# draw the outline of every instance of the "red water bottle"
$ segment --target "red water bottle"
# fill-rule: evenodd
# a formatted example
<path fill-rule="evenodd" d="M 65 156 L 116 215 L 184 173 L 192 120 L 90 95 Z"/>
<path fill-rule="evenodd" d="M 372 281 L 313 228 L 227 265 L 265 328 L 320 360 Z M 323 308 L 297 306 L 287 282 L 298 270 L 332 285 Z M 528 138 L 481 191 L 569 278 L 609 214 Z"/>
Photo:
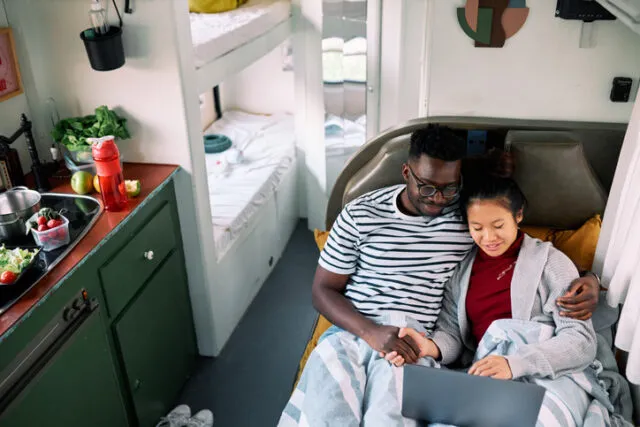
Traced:
<path fill-rule="evenodd" d="M 112 135 L 100 138 L 88 138 L 88 142 L 93 142 L 92 147 L 92 153 L 95 163 L 100 187 L 100 191 L 104 205 L 105 210 L 110 211 L 120 211 L 126 208 L 127 204 L 126 188 L 121 165 L 119 152 Z"/>

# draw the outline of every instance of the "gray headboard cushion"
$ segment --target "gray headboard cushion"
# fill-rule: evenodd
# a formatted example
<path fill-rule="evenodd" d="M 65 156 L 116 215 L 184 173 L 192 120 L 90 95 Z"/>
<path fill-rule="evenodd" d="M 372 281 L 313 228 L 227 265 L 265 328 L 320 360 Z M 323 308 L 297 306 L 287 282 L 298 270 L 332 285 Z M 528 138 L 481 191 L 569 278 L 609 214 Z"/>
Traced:
<path fill-rule="evenodd" d="M 507 130 L 568 132 L 582 143 L 586 156 L 594 167 L 597 177 L 604 183 L 605 192 L 609 188 L 627 125 L 618 123 L 568 122 L 552 121 L 508 119 L 457 117 L 448 116 L 417 119 L 382 133 L 368 142 L 348 161 L 337 180 L 332 190 L 327 208 L 326 223 L 328 231 L 345 203 L 369 191 L 402 182 L 401 165 L 407 159 L 410 134 L 415 130 L 426 126 L 430 123 L 437 123 L 459 129 L 504 130 L 506 135 Z M 516 159 L 516 172 L 519 165 Z M 531 204 L 536 203 L 530 199 Z M 555 224 L 544 224 L 551 226 Z"/>
<path fill-rule="evenodd" d="M 552 226 L 565 229 L 575 229 L 595 214 L 603 214 L 606 204 L 607 194 L 586 158 L 579 135 L 570 132 L 520 131 L 511 131 L 507 134 L 505 145 L 514 155 L 516 165 L 514 178 L 530 202 L 527 207 L 525 217 L 525 225 Z"/>

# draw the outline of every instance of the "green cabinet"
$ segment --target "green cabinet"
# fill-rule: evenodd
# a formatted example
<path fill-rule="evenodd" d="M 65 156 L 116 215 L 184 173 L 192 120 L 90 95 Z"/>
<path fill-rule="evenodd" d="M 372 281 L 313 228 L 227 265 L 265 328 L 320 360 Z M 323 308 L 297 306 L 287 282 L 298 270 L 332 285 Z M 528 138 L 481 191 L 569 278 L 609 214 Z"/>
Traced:
<path fill-rule="evenodd" d="M 151 279 L 142 292 L 138 295 L 124 314 L 114 325 L 116 340 L 120 347 L 128 385 L 133 398 L 137 418 L 141 426 L 152 426 L 175 400 L 175 392 L 182 387 L 189 375 L 195 361 L 195 350 L 194 335 L 184 326 L 190 324 L 192 318 L 187 306 L 175 302 L 187 300 L 185 279 L 177 253 L 172 253 Z"/>
<path fill-rule="evenodd" d="M 11 402 L 0 415 L 0 427 L 74 426 L 111 427 L 153 427 L 170 409 L 195 365 L 197 353 L 178 215 L 173 185 L 170 181 L 151 196 L 88 256 L 77 270 L 65 278 L 57 290 L 48 295 L 13 332 L 0 343 L 0 385 L 4 375 L 44 330 L 64 312 L 70 300 L 85 290 L 98 307 L 52 356 L 35 377 L 30 378 L 18 396 L 14 391 L 10 399 L 0 396 L 0 401 Z"/>
<path fill-rule="evenodd" d="M 120 394 L 106 334 L 98 310 L 92 313 L 52 356 L 35 376 L 10 404 L 0 416 L 0 426 L 7 427 L 52 426 L 79 427 L 111 427 L 128 425 L 122 398 Z"/>

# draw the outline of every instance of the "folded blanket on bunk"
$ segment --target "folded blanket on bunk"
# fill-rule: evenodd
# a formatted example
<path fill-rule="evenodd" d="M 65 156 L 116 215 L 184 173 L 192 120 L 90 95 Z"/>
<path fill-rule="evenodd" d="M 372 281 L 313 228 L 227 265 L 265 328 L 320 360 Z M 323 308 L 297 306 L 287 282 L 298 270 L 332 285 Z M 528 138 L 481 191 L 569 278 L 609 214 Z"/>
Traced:
<path fill-rule="evenodd" d="M 402 369 L 391 366 L 363 341 L 351 334 L 333 326 L 322 336 L 317 348 L 312 352 L 299 382 L 282 414 L 279 427 L 327 425 L 356 426 L 407 426 L 418 425 L 412 420 L 404 419 L 400 414 L 402 395 Z M 598 427 L 602 426 L 621 427 L 632 426 L 620 414 L 628 416 L 631 405 L 629 390 L 625 380 L 617 372 L 611 351 L 603 342 L 598 351 L 605 361 L 597 360 L 584 371 L 560 377 L 554 380 L 530 378 L 522 380 L 539 384 L 547 390 L 536 427 L 569 426 Z M 493 322 L 480 343 L 474 360 L 478 360 L 490 355 L 510 355 L 520 346 L 547 340 L 554 334 L 554 328 L 537 322 L 527 322 L 509 319 Z M 398 326 L 408 326 L 423 331 L 412 319 L 390 315 L 378 322 Z M 424 366 L 441 367 L 439 363 L 430 358 L 423 358 L 418 363 Z M 432 427 L 442 427 L 442 424 L 428 424 Z"/>

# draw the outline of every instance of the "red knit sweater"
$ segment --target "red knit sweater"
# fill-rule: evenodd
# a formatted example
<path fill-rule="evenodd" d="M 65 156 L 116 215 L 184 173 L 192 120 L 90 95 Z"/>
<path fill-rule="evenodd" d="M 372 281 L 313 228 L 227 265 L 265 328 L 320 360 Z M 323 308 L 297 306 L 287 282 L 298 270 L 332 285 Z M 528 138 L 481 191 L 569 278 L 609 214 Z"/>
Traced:
<path fill-rule="evenodd" d="M 524 237 L 523 233 L 519 232 L 517 239 L 503 255 L 496 257 L 491 257 L 479 249 L 473 264 L 466 301 L 466 311 L 476 342 L 479 342 L 486 331 L 493 321 L 500 319 L 508 319 L 512 317 L 511 306 L 511 283 L 516 262 Z"/>

